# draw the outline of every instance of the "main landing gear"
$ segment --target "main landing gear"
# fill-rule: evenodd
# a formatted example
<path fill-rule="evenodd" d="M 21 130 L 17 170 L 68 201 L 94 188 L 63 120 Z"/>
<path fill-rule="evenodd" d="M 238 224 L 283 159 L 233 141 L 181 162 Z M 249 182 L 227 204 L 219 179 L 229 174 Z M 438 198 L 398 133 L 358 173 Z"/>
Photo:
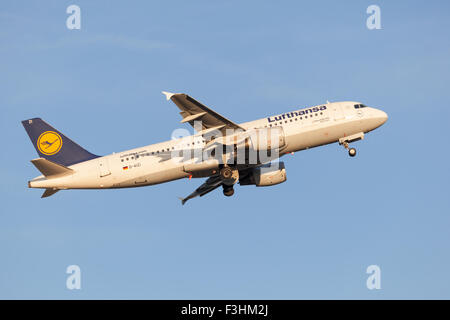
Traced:
<path fill-rule="evenodd" d="M 224 166 L 224 167 L 220 169 L 220 176 L 222 181 L 223 193 L 225 196 L 229 197 L 233 195 L 234 193 L 234 184 L 238 181 L 239 177 L 239 173 L 238 170 L 234 169 L 234 170 L 228 166 Z"/>
<path fill-rule="evenodd" d="M 232 178 L 233 174 L 233 170 L 229 167 L 223 167 L 220 171 L 220 175 L 223 180 L 227 180 Z"/>
<path fill-rule="evenodd" d="M 223 185 L 223 194 L 228 197 L 232 196 L 234 193 L 234 189 L 233 185 L 229 186 L 225 185 Z"/>

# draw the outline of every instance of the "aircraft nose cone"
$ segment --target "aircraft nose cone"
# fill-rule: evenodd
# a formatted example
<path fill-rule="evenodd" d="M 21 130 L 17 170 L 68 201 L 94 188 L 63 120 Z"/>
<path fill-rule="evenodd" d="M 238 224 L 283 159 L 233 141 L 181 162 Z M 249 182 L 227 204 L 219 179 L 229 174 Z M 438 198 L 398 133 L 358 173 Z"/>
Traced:
<path fill-rule="evenodd" d="M 372 115 L 372 122 L 375 127 L 376 128 L 377 128 L 384 124 L 388 119 L 388 115 L 383 111 L 378 109 L 374 109 L 374 113 Z"/>
<path fill-rule="evenodd" d="M 383 111 L 379 110 L 379 116 L 381 123 L 381 125 L 385 123 L 388 119 L 388 117 L 387 113 L 386 113 Z"/>
<path fill-rule="evenodd" d="M 377 109 L 373 108 L 368 119 L 368 121 L 367 123 L 370 128 L 370 130 L 373 130 L 381 126 L 388 120 L 388 116 L 384 111 Z"/>

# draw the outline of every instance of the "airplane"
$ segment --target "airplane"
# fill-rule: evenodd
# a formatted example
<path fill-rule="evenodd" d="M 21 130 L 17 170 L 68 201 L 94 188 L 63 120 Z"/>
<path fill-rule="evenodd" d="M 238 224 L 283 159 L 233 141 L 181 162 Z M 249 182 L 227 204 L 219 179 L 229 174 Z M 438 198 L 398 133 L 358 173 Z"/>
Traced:
<path fill-rule="evenodd" d="M 196 129 L 194 134 L 167 141 L 104 156 L 99 156 L 89 152 L 41 119 L 35 118 L 21 121 L 40 157 L 30 161 L 43 174 L 28 182 L 29 188 L 45 188 L 42 198 L 49 197 L 60 190 L 73 189 L 104 189 L 137 187 L 155 185 L 183 178 L 208 178 L 197 189 L 186 197 L 180 198 L 183 205 L 188 200 L 198 196 L 202 196 L 222 186 L 224 196 L 233 196 L 236 183 L 242 185 L 271 186 L 285 182 L 287 178 L 284 163 L 278 159 L 284 155 L 337 142 L 347 150 L 350 157 L 356 156 L 356 149 L 349 146 L 352 142 L 363 139 L 367 133 L 383 125 L 389 117 L 384 111 L 354 101 L 330 102 L 244 123 L 237 124 L 212 110 L 185 93 L 161 92 L 180 109 L 181 123 L 188 123 Z"/>

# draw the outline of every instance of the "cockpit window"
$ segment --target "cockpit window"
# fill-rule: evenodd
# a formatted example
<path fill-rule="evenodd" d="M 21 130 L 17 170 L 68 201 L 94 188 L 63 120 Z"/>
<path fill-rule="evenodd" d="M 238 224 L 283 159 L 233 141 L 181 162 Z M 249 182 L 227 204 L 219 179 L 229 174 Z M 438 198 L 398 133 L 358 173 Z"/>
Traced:
<path fill-rule="evenodd" d="M 354 107 L 356 109 L 368 107 L 366 105 L 362 104 L 355 104 Z"/>
<path fill-rule="evenodd" d="M 355 104 L 354 107 L 356 109 L 360 108 L 360 104 Z"/>

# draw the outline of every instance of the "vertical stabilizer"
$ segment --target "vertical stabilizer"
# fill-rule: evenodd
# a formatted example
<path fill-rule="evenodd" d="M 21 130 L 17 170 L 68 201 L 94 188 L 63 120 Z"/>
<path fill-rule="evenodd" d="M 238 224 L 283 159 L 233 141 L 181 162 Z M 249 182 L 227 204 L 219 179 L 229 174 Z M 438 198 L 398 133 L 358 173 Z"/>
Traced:
<path fill-rule="evenodd" d="M 83 148 L 38 117 L 31 119 L 22 121 L 22 123 L 29 136 L 32 143 L 40 157 L 58 164 L 65 166 L 69 166 L 81 162 L 93 159 L 98 157 Z"/>

